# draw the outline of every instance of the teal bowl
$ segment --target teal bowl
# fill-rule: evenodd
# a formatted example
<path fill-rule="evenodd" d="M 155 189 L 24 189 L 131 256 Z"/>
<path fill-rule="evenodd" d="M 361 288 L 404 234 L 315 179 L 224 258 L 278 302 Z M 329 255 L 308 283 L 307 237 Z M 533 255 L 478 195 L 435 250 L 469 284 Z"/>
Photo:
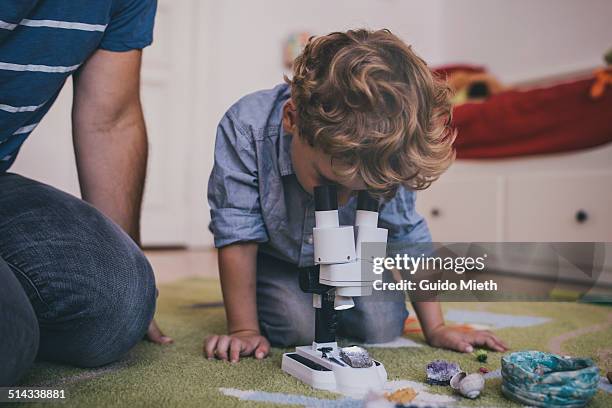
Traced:
<path fill-rule="evenodd" d="M 597 391 L 599 380 L 599 369 L 591 359 L 563 357 L 554 354 L 536 351 L 520 351 L 503 356 L 501 361 L 502 385 L 502 391 L 505 396 L 520 403 L 532 406 L 543 407 L 560 407 L 569 408 L 585 406 Z"/>

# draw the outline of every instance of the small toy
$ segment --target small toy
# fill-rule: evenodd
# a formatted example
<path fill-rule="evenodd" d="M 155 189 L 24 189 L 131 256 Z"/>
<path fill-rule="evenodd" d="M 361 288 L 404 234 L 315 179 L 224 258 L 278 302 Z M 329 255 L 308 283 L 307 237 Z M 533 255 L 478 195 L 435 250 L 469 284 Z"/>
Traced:
<path fill-rule="evenodd" d="M 392 393 L 385 393 L 385 398 L 390 401 L 401 404 L 406 404 L 410 402 L 417 396 L 417 392 L 413 389 L 409 387 L 405 387 L 407 388 L 402 388 L 397 390 Z"/>
<path fill-rule="evenodd" d="M 486 363 L 488 358 L 488 355 L 486 350 L 482 349 L 477 349 L 474 353 L 475 356 L 478 361 L 482 363 Z"/>
<path fill-rule="evenodd" d="M 340 358 L 351 367 L 356 368 L 363 368 L 370 367 L 374 364 L 368 353 L 364 348 L 357 346 L 351 346 L 349 347 L 345 347 L 340 349 Z"/>
<path fill-rule="evenodd" d="M 525 405 L 540 407 L 581 407 L 587 404 L 597 391 L 599 383 L 599 369 L 591 359 L 566 357 L 538 351 L 523 351 L 509 354 L 502 357 L 502 392 L 506 397 Z"/>
<path fill-rule="evenodd" d="M 426 382 L 431 385 L 449 385 L 450 380 L 453 376 L 461 371 L 460 367 L 455 363 L 443 360 L 436 360 L 429 363 L 426 367 L 427 378 Z"/>
<path fill-rule="evenodd" d="M 489 373 L 490 370 L 488 368 L 484 367 L 480 367 L 479 370 L 480 373 L 484 374 Z"/>
<path fill-rule="evenodd" d="M 608 67 L 596 69 L 594 73 L 595 79 L 592 85 L 590 91 L 590 95 L 592 99 L 597 99 L 603 96 L 604 93 L 607 86 L 612 86 L 612 48 L 604 56 L 604 60 Z"/>
<path fill-rule="evenodd" d="M 477 373 L 472 374 L 468 374 L 462 371 L 456 374 L 451 378 L 450 383 L 451 388 L 457 391 L 462 395 L 468 398 L 473 399 L 477 398 L 481 393 L 484 388 L 485 382 L 484 378 L 481 374 Z"/>
<path fill-rule="evenodd" d="M 284 45 L 283 50 L 283 64 L 285 68 L 289 70 L 292 68 L 294 60 L 299 56 L 308 42 L 312 35 L 308 32 L 300 32 L 296 33 L 291 33 L 287 38 Z"/>

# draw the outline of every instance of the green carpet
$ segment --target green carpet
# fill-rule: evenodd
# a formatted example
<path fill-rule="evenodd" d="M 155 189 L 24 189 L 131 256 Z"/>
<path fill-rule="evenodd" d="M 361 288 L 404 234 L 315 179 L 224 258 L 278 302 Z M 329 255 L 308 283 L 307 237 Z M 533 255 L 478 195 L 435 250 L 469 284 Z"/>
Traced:
<path fill-rule="evenodd" d="M 161 286 L 157 318 L 161 327 L 175 339 L 175 344 L 165 347 L 142 342 L 122 361 L 109 366 L 93 370 L 84 370 L 38 362 L 25 379 L 23 385 L 61 387 L 67 390 L 68 398 L 62 407 L 153 406 L 225 407 L 238 406 L 258 407 L 265 406 L 286 406 L 284 402 L 308 401 L 309 405 L 326 406 L 339 406 L 330 401 L 344 397 L 332 393 L 316 391 L 300 383 L 280 370 L 282 350 L 273 349 L 270 357 L 263 361 L 246 359 L 237 364 L 206 360 L 201 353 L 203 339 L 207 334 L 225 331 L 224 312 L 222 306 L 194 307 L 196 303 L 221 301 L 218 280 L 188 280 Z M 558 343 L 563 353 L 594 358 L 601 368 L 610 369 L 612 326 L 610 322 L 612 308 L 592 305 L 569 303 L 457 303 L 444 305 L 445 311 L 458 310 L 507 314 L 551 319 L 546 322 L 525 327 L 507 327 L 494 331 L 509 342 L 513 350 L 528 349 L 546 350 Z M 458 362 L 465 371 L 476 371 L 482 365 L 471 356 L 422 346 L 403 348 L 370 348 L 371 355 L 385 364 L 390 380 L 424 381 L 424 366 L 433 359 L 448 359 Z M 485 393 L 476 401 L 460 399 L 452 406 L 519 406 L 508 401 L 500 394 L 500 378 L 487 379 Z M 612 395 L 600 389 L 590 407 L 612 407 Z M 491 371 L 499 369 L 500 353 L 490 353 L 487 366 Z M 221 393 L 222 388 L 233 389 L 234 395 L 240 394 L 240 390 L 250 390 L 258 392 L 243 395 L 243 399 Z M 449 387 L 427 387 L 427 392 L 437 394 L 451 394 Z M 408 337 L 422 344 L 422 337 L 417 334 Z M 296 397 L 284 399 L 289 393 Z M 253 400 L 277 402 L 258 402 Z"/>

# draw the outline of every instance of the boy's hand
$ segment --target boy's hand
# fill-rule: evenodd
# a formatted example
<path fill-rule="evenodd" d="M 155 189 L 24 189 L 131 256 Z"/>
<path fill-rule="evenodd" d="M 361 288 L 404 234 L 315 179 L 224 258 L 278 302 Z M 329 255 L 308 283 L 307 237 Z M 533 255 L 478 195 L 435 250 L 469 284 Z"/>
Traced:
<path fill-rule="evenodd" d="M 226 335 L 213 335 L 205 339 L 204 346 L 204 352 L 209 360 L 215 358 L 227 361 L 228 360 L 233 363 L 238 362 L 240 357 L 253 355 L 258 359 L 262 359 L 268 355 L 270 347 L 268 340 L 257 331 L 244 330 Z"/>
<path fill-rule="evenodd" d="M 479 330 L 467 332 L 451 327 L 442 325 L 428 333 L 427 339 L 428 343 L 434 347 L 444 348 L 468 353 L 475 351 L 473 346 L 485 346 L 494 351 L 503 352 L 508 350 L 508 346 L 490 331 L 483 330 Z"/>

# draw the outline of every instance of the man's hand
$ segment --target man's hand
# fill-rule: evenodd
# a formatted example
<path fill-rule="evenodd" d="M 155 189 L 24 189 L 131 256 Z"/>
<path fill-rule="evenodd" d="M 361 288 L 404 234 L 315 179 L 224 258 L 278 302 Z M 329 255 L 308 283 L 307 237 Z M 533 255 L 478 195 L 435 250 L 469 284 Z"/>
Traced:
<path fill-rule="evenodd" d="M 238 362 L 240 357 L 244 357 L 252 355 L 257 359 L 263 359 L 269 354 L 270 344 L 267 339 L 258 332 L 254 331 L 239 331 L 241 332 L 232 333 L 228 335 L 213 335 L 205 339 L 204 344 L 204 352 L 208 359 L 217 358 L 226 361 L 228 360 L 233 363 Z"/>
<path fill-rule="evenodd" d="M 434 347 L 444 348 L 462 352 L 469 353 L 474 351 L 474 346 L 484 346 L 494 351 L 503 352 L 508 350 L 508 346 L 490 331 L 479 330 L 466 332 L 446 325 L 442 325 L 429 332 L 427 336 L 427 340 L 430 345 Z"/>
<path fill-rule="evenodd" d="M 154 320 L 150 324 L 147 333 L 146 338 L 151 342 L 162 345 L 170 344 L 174 342 L 172 338 L 165 336 L 159 328 Z"/>

